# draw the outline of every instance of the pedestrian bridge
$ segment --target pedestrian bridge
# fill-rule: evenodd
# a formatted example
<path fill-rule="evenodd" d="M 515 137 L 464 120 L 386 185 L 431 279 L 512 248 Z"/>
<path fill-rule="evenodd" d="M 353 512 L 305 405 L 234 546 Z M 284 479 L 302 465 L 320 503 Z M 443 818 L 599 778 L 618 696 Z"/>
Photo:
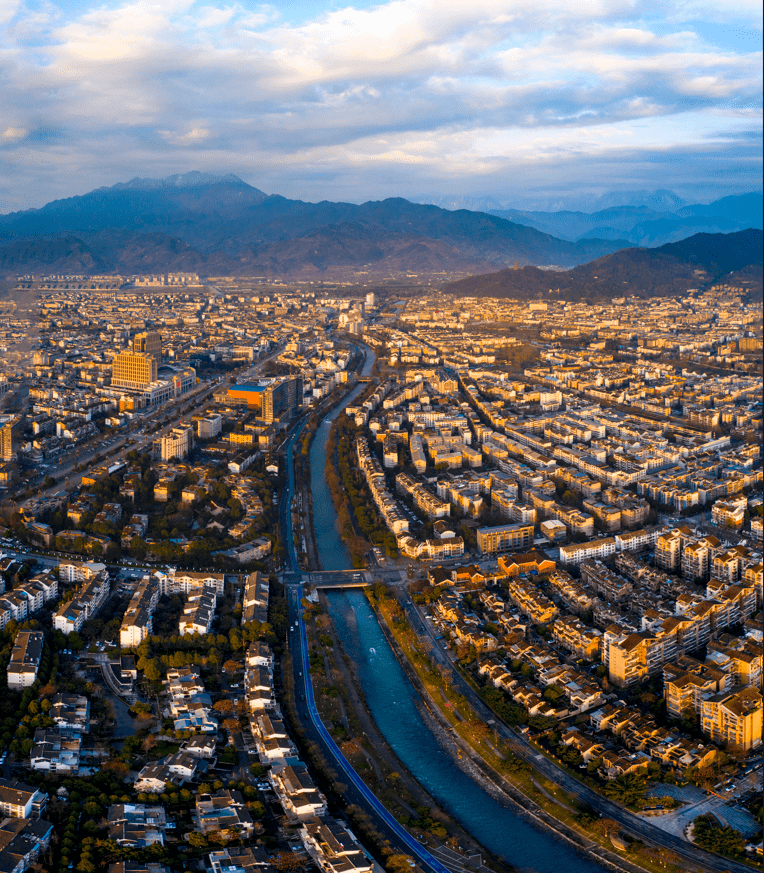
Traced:
<path fill-rule="evenodd" d="M 371 575 L 366 571 L 360 570 L 348 570 L 334 571 L 328 570 L 311 572 L 304 575 L 304 581 L 314 587 L 323 589 L 330 588 L 342 588 L 363 587 L 372 583 Z"/>

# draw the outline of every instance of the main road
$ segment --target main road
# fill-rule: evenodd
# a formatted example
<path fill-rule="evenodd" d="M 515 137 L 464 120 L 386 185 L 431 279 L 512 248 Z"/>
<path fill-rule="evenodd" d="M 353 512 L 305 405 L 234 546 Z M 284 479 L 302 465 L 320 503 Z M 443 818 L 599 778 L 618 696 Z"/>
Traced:
<path fill-rule="evenodd" d="M 292 449 L 304 429 L 307 418 L 302 416 L 295 424 L 284 446 L 286 469 L 286 484 L 281 494 L 279 509 L 281 527 L 285 541 L 287 567 L 284 575 L 289 613 L 288 645 L 292 656 L 293 685 L 295 690 L 295 705 L 299 721 L 308 738 L 318 745 L 326 758 L 344 783 L 343 794 L 348 801 L 358 806 L 368 815 L 372 825 L 400 851 L 413 857 L 427 873 L 451 873 L 448 869 L 404 829 L 382 804 L 364 782 L 341 751 L 323 723 L 316 707 L 309 670 L 309 656 L 305 624 L 302 620 L 302 580 L 293 535 L 291 505 L 295 488 Z M 346 405 L 351 402 L 355 392 L 351 392 L 341 404 Z M 370 361 L 364 369 L 370 368 Z"/>

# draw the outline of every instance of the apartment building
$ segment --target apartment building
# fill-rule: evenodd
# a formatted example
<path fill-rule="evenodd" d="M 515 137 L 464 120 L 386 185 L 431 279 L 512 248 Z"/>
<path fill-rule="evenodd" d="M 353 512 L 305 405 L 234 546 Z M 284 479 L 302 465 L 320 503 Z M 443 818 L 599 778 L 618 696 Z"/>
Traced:
<path fill-rule="evenodd" d="M 483 527 L 477 529 L 477 546 L 480 554 L 494 554 L 514 550 L 527 550 L 533 546 L 534 528 L 533 524 L 514 523 L 495 527 Z"/>
<path fill-rule="evenodd" d="M 608 669 L 610 682 L 620 687 L 624 687 L 639 683 L 644 679 L 660 671 L 664 664 L 677 656 L 677 634 L 660 630 L 655 634 L 625 631 L 615 624 L 605 630 L 602 644 L 603 662 Z"/>
<path fill-rule="evenodd" d="M 19 631 L 16 636 L 7 670 L 7 683 L 9 688 L 20 689 L 30 687 L 36 680 L 42 655 L 44 642 L 44 635 L 42 631 Z"/>
<path fill-rule="evenodd" d="M 86 620 L 95 616 L 100 610 L 110 595 L 110 579 L 107 571 L 103 570 L 88 581 L 83 582 L 78 589 L 73 599 L 60 605 L 53 616 L 53 628 L 67 634 L 81 629 Z"/>
<path fill-rule="evenodd" d="M 194 429 L 192 424 L 184 424 L 172 428 L 170 432 L 155 441 L 155 455 L 163 461 L 169 461 L 174 458 L 181 459 L 185 458 L 193 448 L 194 442 L 193 437 Z"/>
<path fill-rule="evenodd" d="M 749 685 L 760 688 L 764 677 L 764 651 L 761 645 L 752 639 L 734 637 L 728 634 L 722 634 L 719 638 L 708 643 L 706 661 L 717 665 L 732 677 L 733 684 L 742 685 Z"/>
<path fill-rule="evenodd" d="M 144 577 L 137 587 L 132 596 L 124 615 L 120 629 L 120 644 L 122 648 L 136 648 L 153 630 L 152 620 L 159 598 L 159 587 L 156 580 L 151 577 Z"/>
<path fill-rule="evenodd" d="M 219 414 L 209 414 L 208 416 L 196 418 L 197 435 L 200 440 L 205 440 L 212 439 L 222 433 L 223 417 Z"/>
<path fill-rule="evenodd" d="M 69 561 L 64 561 L 59 564 L 59 578 L 61 582 L 71 583 L 75 582 L 80 583 L 91 580 L 106 570 L 106 565 L 101 563 L 93 562 Z"/>
<path fill-rule="evenodd" d="M 7 780 L 0 777 L 0 817 L 5 818 L 15 818 L 19 819 L 40 818 L 47 806 L 48 795 L 36 788 L 15 780 Z"/>
<path fill-rule="evenodd" d="M 670 573 L 677 573 L 681 566 L 682 551 L 685 543 L 692 534 L 689 528 L 683 527 L 667 531 L 657 536 L 655 543 L 655 562 L 658 567 Z"/>
<path fill-rule="evenodd" d="M 241 620 L 243 624 L 254 621 L 263 622 L 267 621 L 269 599 L 269 586 L 268 577 L 256 571 L 247 576 L 244 590 Z"/>
<path fill-rule="evenodd" d="M 615 553 L 616 549 L 615 539 L 611 537 L 594 539 L 588 542 L 565 545 L 560 546 L 560 563 L 564 565 L 577 565 L 588 559 L 603 559 Z"/>
<path fill-rule="evenodd" d="M 762 741 L 762 696 L 758 689 L 751 686 L 721 692 L 701 702 L 701 730 L 712 741 L 737 751 L 745 751 L 760 746 Z"/>
<path fill-rule="evenodd" d="M 676 662 L 668 663 L 663 666 L 664 696 L 669 716 L 678 719 L 694 713 L 699 715 L 702 701 L 731 687 L 733 683 L 732 678 L 723 670 L 712 664 L 704 663 L 688 656 L 680 656 Z"/>
<path fill-rule="evenodd" d="M 190 595 L 179 620 L 179 632 L 181 636 L 194 633 L 203 634 L 209 633 L 214 619 L 217 597 L 214 589 L 205 587 L 203 592 Z"/>
<path fill-rule="evenodd" d="M 217 596 L 223 596 L 225 585 L 225 573 L 211 573 L 187 571 L 171 568 L 165 573 L 157 573 L 160 595 L 175 594 L 189 595 L 196 592 L 201 592 L 208 587 L 214 588 Z"/>
<path fill-rule="evenodd" d="M 551 626 L 553 639 L 564 648 L 571 652 L 578 658 L 591 661 L 599 657 L 602 641 L 602 632 L 581 622 L 577 617 L 567 616 L 557 619 Z"/>
<path fill-rule="evenodd" d="M 697 540 L 686 545 L 682 553 L 681 562 L 681 573 L 684 578 L 697 581 L 702 581 L 709 578 L 712 554 L 712 548 L 709 543 L 704 540 Z"/>

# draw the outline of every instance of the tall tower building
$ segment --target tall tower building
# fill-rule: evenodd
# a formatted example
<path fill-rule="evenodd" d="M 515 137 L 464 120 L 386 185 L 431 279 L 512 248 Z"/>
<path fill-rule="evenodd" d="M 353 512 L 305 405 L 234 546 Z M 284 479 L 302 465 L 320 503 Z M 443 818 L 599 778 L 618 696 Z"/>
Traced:
<path fill-rule="evenodd" d="M 150 353 L 127 351 L 117 354 L 114 358 L 112 364 L 112 383 L 113 387 L 137 390 L 142 390 L 157 380 L 158 365 L 156 360 Z"/>
<path fill-rule="evenodd" d="M 24 424 L 24 417 L 20 415 L 13 416 L 4 416 L 0 418 L 0 459 L 4 461 L 11 460 L 18 450 L 20 441 L 22 437 Z"/>
<path fill-rule="evenodd" d="M 133 352 L 138 353 L 150 354 L 157 361 L 157 366 L 161 366 L 162 350 L 162 342 L 160 333 L 156 331 L 150 331 L 136 334 L 133 340 Z"/>

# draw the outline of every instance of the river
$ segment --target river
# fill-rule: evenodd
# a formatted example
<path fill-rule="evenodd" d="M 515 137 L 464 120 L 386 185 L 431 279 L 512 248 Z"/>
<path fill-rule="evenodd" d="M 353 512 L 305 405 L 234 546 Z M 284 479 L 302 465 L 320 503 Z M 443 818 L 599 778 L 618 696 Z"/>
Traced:
<path fill-rule="evenodd" d="M 330 615 L 345 649 L 358 668 L 358 679 L 365 695 L 370 712 L 383 736 L 405 766 L 436 801 L 443 808 L 492 853 L 518 869 L 543 873 L 602 873 L 602 867 L 549 832 L 531 825 L 509 808 L 503 806 L 456 766 L 451 758 L 441 747 L 419 714 L 417 707 L 418 694 L 404 673 L 384 636 L 364 594 L 359 591 L 327 592 Z M 325 458 L 329 424 L 320 425 L 310 451 L 314 522 L 322 569 L 347 569 L 353 565 L 339 533 L 339 524 L 324 476 Z"/>

